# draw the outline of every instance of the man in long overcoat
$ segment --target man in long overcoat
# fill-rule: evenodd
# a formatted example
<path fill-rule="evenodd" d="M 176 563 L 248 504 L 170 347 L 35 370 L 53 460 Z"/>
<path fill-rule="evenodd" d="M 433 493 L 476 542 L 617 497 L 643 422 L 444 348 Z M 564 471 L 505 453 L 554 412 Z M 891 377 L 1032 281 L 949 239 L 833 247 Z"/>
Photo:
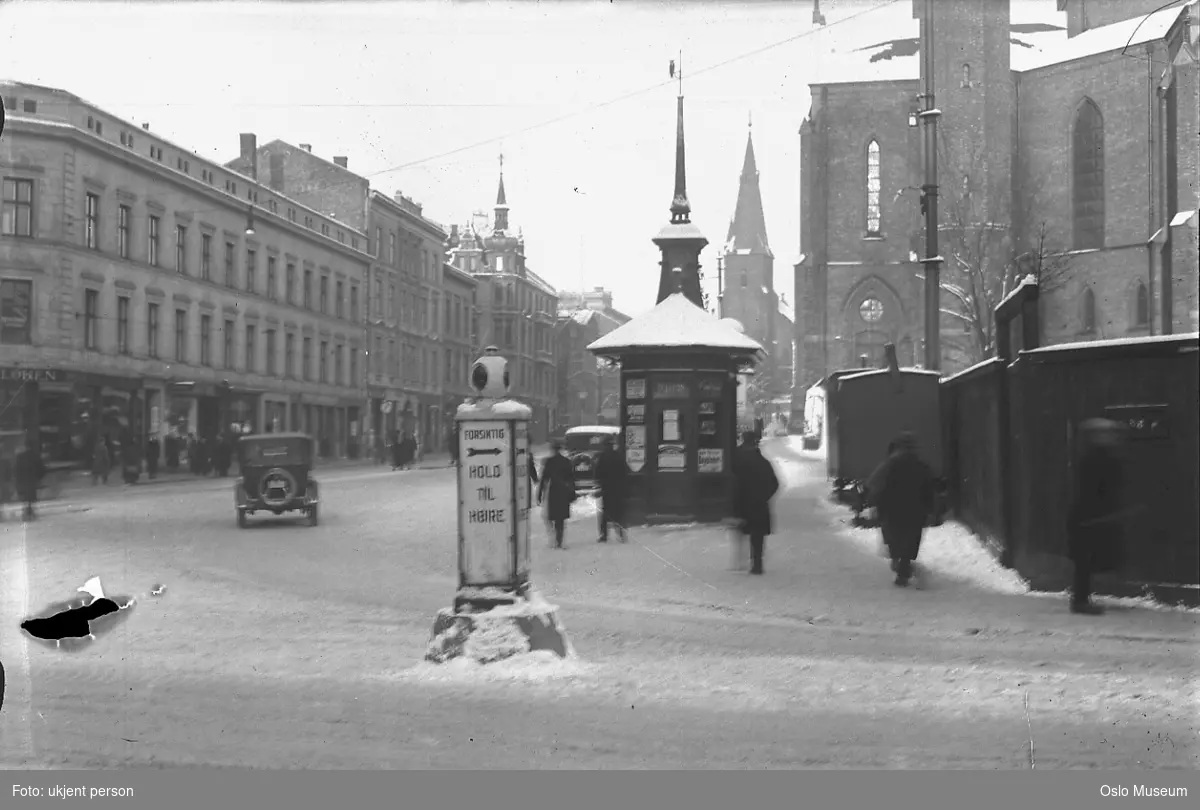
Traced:
<path fill-rule="evenodd" d="M 562 453 L 562 444 L 556 441 L 552 445 L 552 453 L 544 461 L 537 492 L 537 503 L 541 506 L 545 500 L 546 516 L 553 528 L 555 547 L 560 549 L 564 547 L 565 522 L 570 516 L 570 505 L 575 499 L 574 471 L 570 462 Z"/>
<path fill-rule="evenodd" d="M 146 466 L 148 475 L 150 479 L 156 479 L 161 451 L 161 445 L 157 437 L 152 435 L 146 442 Z"/>
<path fill-rule="evenodd" d="M 867 482 L 867 493 L 870 501 L 876 508 L 885 544 L 892 560 L 892 567 L 896 574 L 895 585 L 907 586 L 913 574 L 913 564 L 918 557 L 924 529 L 934 506 L 934 476 L 931 468 L 918 456 L 915 438 L 911 433 L 904 433 L 891 443 L 889 456 L 879 465 Z"/>
<path fill-rule="evenodd" d="M 458 460 L 459 452 L 459 435 L 456 423 L 451 423 L 448 435 L 448 450 L 450 458 L 450 466 L 455 466 Z"/>
<path fill-rule="evenodd" d="M 24 517 L 27 521 L 35 518 L 34 504 L 37 500 L 38 490 L 45 472 L 45 467 L 32 439 L 27 439 L 25 445 L 18 453 L 14 461 L 14 473 L 16 493 L 19 500 L 24 504 Z"/>
<path fill-rule="evenodd" d="M 758 434 L 754 431 L 745 431 L 743 435 L 743 443 L 734 453 L 732 468 L 734 479 L 734 516 L 741 521 L 742 531 L 749 536 L 751 545 L 751 574 L 763 575 L 765 537 L 771 534 L 773 528 L 770 502 L 779 489 L 779 482 L 772 463 L 762 455 L 758 442 Z"/>
<path fill-rule="evenodd" d="M 99 435 L 94 443 L 92 465 L 92 475 L 93 487 L 101 481 L 107 485 L 111 467 L 111 457 L 106 436 Z"/>
<path fill-rule="evenodd" d="M 608 527 L 610 522 L 616 526 L 621 542 L 627 542 L 625 522 L 626 474 L 626 462 L 616 448 L 615 442 L 610 438 L 605 440 L 603 449 L 597 460 L 594 474 L 600 486 L 601 503 L 598 510 L 599 528 L 598 542 L 604 543 L 608 542 Z"/>
<path fill-rule="evenodd" d="M 1091 601 L 1091 575 L 1117 569 L 1122 562 L 1123 530 L 1122 520 L 1125 515 L 1123 500 L 1123 473 L 1120 455 L 1121 429 L 1119 424 L 1105 419 L 1088 419 L 1081 424 L 1077 436 L 1078 450 L 1074 479 L 1073 496 L 1068 517 L 1068 554 L 1074 565 L 1074 579 L 1070 606 L 1071 612 L 1089 615 L 1103 614 L 1103 608 Z"/>

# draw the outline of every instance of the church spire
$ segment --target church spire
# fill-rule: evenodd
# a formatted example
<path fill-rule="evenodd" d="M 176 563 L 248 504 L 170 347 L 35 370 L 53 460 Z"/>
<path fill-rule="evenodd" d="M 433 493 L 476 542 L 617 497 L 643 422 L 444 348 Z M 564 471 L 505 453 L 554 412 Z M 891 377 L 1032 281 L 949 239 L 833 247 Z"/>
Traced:
<path fill-rule="evenodd" d="M 759 179 L 752 139 L 752 133 L 748 132 L 746 148 L 734 217 L 731 222 L 726 242 L 726 251 L 747 250 L 756 254 L 772 255 L 767 237 Z"/>
<path fill-rule="evenodd" d="M 500 167 L 500 172 L 497 197 L 495 209 L 495 219 L 494 232 L 502 235 L 508 228 L 508 208 L 503 178 L 503 154 L 501 153 L 499 157 Z"/>
<path fill-rule="evenodd" d="M 687 197 L 686 186 L 685 151 L 684 122 L 684 100 L 682 94 L 677 98 L 677 127 L 676 150 L 675 183 L 674 193 L 671 208 L 671 223 L 685 224 L 690 222 L 690 204 Z"/>

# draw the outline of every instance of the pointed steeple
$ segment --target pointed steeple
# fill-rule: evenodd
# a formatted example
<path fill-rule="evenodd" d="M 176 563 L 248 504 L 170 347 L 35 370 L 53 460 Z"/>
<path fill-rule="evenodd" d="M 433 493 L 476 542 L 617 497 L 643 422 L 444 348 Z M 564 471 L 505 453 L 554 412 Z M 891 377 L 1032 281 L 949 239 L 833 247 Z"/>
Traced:
<path fill-rule="evenodd" d="M 734 217 L 731 222 L 726 242 L 726 251 L 748 250 L 753 253 L 772 255 L 767 237 L 759 179 L 752 139 L 752 135 L 749 131 Z"/>
<path fill-rule="evenodd" d="M 494 232 L 501 236 L 508 228 L 508 208 L 503 178 L 503 154 L 501 153 L 499 158 L 500 164 L 500 172 L 497 197 L 495 209 L 495 217 Z"/>
<path fill-rule="evenodd" d="M 704 309 L 704 296 L 701 284 L 699 254 L 707 243 L 706 239 L 690 219 L 690 206 L 686 191 L 685 152 L 683 117 L 683 90 L 678 97 L 675 178 L 675 186 L 671 209 L 671 222 L 662 228 L 653 240 L 662 252 L 657 304 L 676 292 L 682 292 L 687 299 L 700 308 Z M 675 77 L 675 63 L 671 62 L 671 75 Z"/>
<path fill-rule="evenodd" d="M 684 119 L 684 100 L 681 94 L 677 102 L 677 122 L 675 186 L 671 209 L 671 223 L 685 224 L 690 222 L 690 204 L 687 197 L 686 188 Z"/>

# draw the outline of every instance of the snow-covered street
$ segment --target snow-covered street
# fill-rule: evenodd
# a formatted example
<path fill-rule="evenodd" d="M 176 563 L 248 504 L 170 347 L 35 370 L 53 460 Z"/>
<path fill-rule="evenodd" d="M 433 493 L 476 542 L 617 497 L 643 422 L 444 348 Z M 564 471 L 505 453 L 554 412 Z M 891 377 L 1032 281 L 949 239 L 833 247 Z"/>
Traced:
<path fill-rule="evenodd" d="M 528 656 L 489 666 L 420 663 L 436 611 L 450 604 L 455 586 L 454 479 L 451 470 L 338 470 L 322 474 L 325 504 L 320 527 L 268 517 L 244 532 L 235 528 L 230 482 L 124 491 L 84 512 L 55 514 L 27 526 L 0 524 L 5 561 L 24 549 L 30 611 L 70 597 L 89 576 L 101 575 L 107 593 L 140 596 L 133 614 L 109 635 L 74 653 L 15 637 L 14 599 L 3 600 L 0 655 L 21 646 L 29 656 L 27 670 L 4 658 L 10 681 L 28 671 L 28 689 L 10 683 L 9 695 L 29 702 L 27 716 L 7 700 L 3 714 L 26 718 L 33 761 L 53 767 L 178 764 L 313 768 L 1024 768 L 1035 767 L 1196 767 L 1200 762 L 1196 718 L 1197 612 L 1112 603 L 1104 618 L 1074 616 L 1061 597 L 1031 594 L 953 525 L 932 531 L 922 554 L 929 573 L 924 590 L 895 588 L 872 533 L 847 527 L 848 513 L 828 504 L 820 463 L 782 439 L 765 443 L 786 485 L 776 502 L 777 534 L 768 539 L 765 577 L 731 572 L 729 539 L 718 529 L 688 527 L 632 531 L 629 544 L 597 544 L 594 506 L 582 501 L 568 526 L 566 550 L 550 550 L 538 526 L 534 582 L 556 606 L 578 656 L 565 661 Z M 5 720 L 1 762 L 22 761 L 19 724 Z M 144 597 L 159 582 L 167 589 L 157 598 Z"/>

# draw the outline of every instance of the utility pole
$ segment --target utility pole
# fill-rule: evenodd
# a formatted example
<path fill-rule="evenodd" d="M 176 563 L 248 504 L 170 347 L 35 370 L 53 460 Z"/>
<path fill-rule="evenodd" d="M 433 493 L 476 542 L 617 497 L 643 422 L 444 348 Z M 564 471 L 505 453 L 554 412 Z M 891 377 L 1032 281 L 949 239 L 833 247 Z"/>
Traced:
<path fill-rule="evenodd" d="M 940 327 L 940 272 L 943 259 L 939 254 L 938 237 L 938 171 L 937 126 L 941 111 L 936 108 L 935 101 L 933 45 L 933 0 L 924 0 L 923 39 L 921 45 L 924 79 L 923 105 L 919 116 L 924 125 L 924 145 L 925 179 L 922 188 L 921 207 L 925 217 L 926 243 L 925 257 L 920 260 L 924 268 L 925 288 L 925 367 L 931 370 L 941 370 Z"/>

